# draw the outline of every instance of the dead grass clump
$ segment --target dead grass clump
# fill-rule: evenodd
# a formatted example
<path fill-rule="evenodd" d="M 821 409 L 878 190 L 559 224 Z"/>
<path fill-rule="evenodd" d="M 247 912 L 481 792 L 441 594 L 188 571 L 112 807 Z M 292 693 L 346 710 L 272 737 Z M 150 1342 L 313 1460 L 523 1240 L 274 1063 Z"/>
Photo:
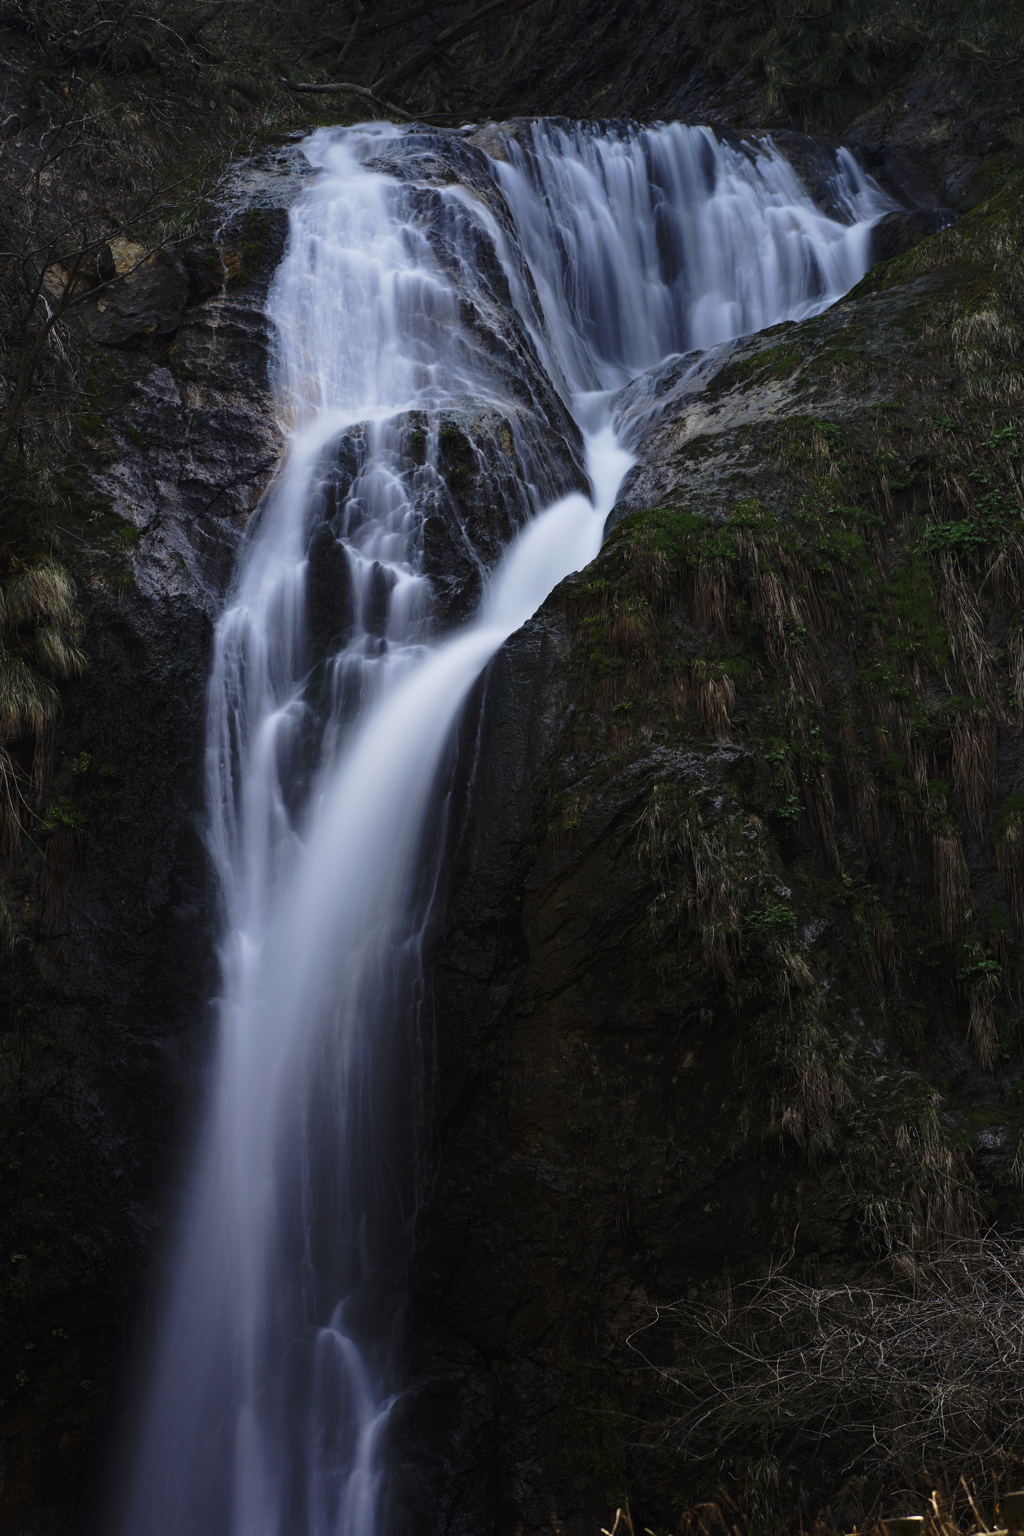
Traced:
<path fill-rule="evenodd" d="M 666 606 L 672 594 L 673 586 L 673 575 L 670 563 L 665 553 L 654 541 L 653 530 L 643 526 L 625 546 L 624 561 L 632 585 L 645 596 L 652 607 L 660 609 Z"/>
<path fill-rule="evenodd" d="M 773 666 L 779 673 L 790 678 L 804 696 L 819 706 L 823 701 L 821 680 L 816 660 L 811 649 L 811 630 L 795 588 L 795 583 L 775 570 L 764 568 L 751 575 L 748 588 L 753 616 L 760 624 L 766 651 Z"/>
<path fill-rule="evenodd" d="M 970 875 L 960 833 L 952 823 L 946 821 L 934 829 L 932 835 L 933 870 L 940 929 L 945 940 L 952 945 L 958 943 L 965 933 L 974 923 L 974 907 L 971 892 Z"/>
<path fill-rule="evenodd" d="M 808 812 L 821 837 L 829 861 L 835 873 L 841 873 L 842 863 L 839 852 L 835 821 L 835 806 L 830 772 L 824 764 L 808 759 L 801 759 L 801 775 Z"/>
<path fill-rule="evenodd" d="M 644 599 L 636 597 L 616 597 L 613 601 L 609 618 L 609 634 L 615 653 L 646 673 L 657 656 L 657 631 L 650 605 Z"/>
<path fill-rule="evenodd" d="M 965 579 L 954 557 L 947 550 L 939 556 L 936 592 L 941 617 L 946 627 L 949 647 L 969 694 L 981 697 L 997 715 L 1002 706 L 999 684 L 994 668 L 992 654 L 985 633 L 985 623 L 974 587 Z"/>
<path fill-rule="evenodd" d="M 800 1536 L 846 1536 L 851 1530 L 864 1536 L 888 1536 L 887 1522 L 914 1508 L 922 1519 L 921 1536 L 984 1536 L 1007 1523 L 1003 1501 L 1013 1482 L 1022 1480 L 1020 1471 L 1011 1466 L 994 1465 L 985 1481 L 985 1492 L 962 1475 L 949 1486 L 933 1488 L 926 1498 L 900 1490 L 890 1493 L 869 1485 L 863 1477 L 853 1475 L 840 1484 L 821 1508 L 797 1499 L 789 1509 L 779 1512 L 768 1527 L 774 1536 L 785 1530 Z M 751 1536 L 765 1527 L 762 1522 L 753 1520 L 721 1489 L 714 1498 L 681 1510 L 675 1520 L 672 1536 Z M 636 1536 L 632 1521 L 606 1532 L 602 1527 L 602 1536 Z M 655 1536 L 648 1526 L 644 1528 L 645 1536 Z M 773 1469 L 765 1466 L 766 1483 Z M 1001 1484 L 1005 1491 L 1000 1495 L 995 1494 Z"/>
<path fill-rule="evenodd" d="M 1000 980 L 992 975 L 978 978 L 972 985 L 969 994 L 969 1035 L 979 1062 L 985 1070 L 991 1071 L 996 1064 L 998 1048 L 998 1031 L 995 1011 L 1000 989 Z"/>
<path fill-rule="evenodd" d="M 1018 727 L 1024 730 L 1024 625 L 1016 624 L 1007 636 L 1006 649 L 1012 705 L 1016 712 Z"/>
<path fill-rule="evenodd" d="M 1019 935 L 1024 936 L 1024 801 L 1018 802 L 1021 797 L 1009 797 L 998 827 L 995 840 L 997 867 L 1013 920 Z"/>
<path fill-rule="evenodd" d="M 728 740 L 732 714 L 735 704 L 735 687 L 732 679 L 720 664 L 699 657 L 691 665 L 691 678 L 699 717 L 706 733 L 720 740 Z"/>
<path fill-rule="evenodd" d="M 693 579 L 693 614 L 696 627 L 706 633 L 714 633 L 726 641 L 730 638 L 727 604 L 727 575 L 724 561 L 718 558 L 708 559 L 702 557 L 698 560 Z"/>
<path fill-rule="evenodd" d="M 848 789 L 855 828 L 866 853 L 873 859 L 880 858 L 881 840 L 878 805 L 878 788 L 868 762 L 868 753 L 861 744 L 851 718 L 845 717 L 840 721 L 839 736 L 843 767 Z"/>
<path fill-rule="evenodd" d="M 990 588 L 994 597 L 1002 606 L 1019 610 L 1024 601 L 1024 542 L 1018 534 L 1007 534 L 997 547 L 986 572 L 982 586 Z"/>
<path fill-rule="evenodd" d="M 863 950 L 869 974 L 876 986 L 897 989 L 898 949 L 891 915 L 881 901 L 870 895 L 854 903 L 853 918 L 863 940 Z"/>
<path fill-rule="evenodd" d="M 988 304 L 970 312 L 964 313 L 953 323 L 950 333 L 957 365 L 963 375 L 969 394 L 979 399 L 996 399 L 1005 404 L 1007 396 L 1019 396 L 1020 384 L 1013 371 L 998 366 L 1000 362 L 1015 362 L 1020 343 L 1020 327 L 1010 307 L 996 302 L 993 294 Z"/>
<path fill-rule="evenodd" d="M 788 1087 L 773 1095 L 771 1118 L 782 1138 L 792 1139 L 813 1165 L 820 1157 L 835 1150 L 838 1143 L 838 1117 L 848 1100 L 845 1056 L 832 1033 L 827 1029 L 819 987 L 804 958 L 791 948 L 781 957 L 789 973 L 782 985 L 796 983 L 805 994 L 792 999 L 788 1012 L 781 1012 L 775 1044 L 775 1063 Z"/>
<path fill-rule="evenodd" d="M 977 1238 L 980 1221 L 977 1191 L 968 1155 L 959 1143 L 948 1135 L 939 1116 L 940 1097 L 934 1093 L 917 1115 L 909 1115 L 880 1137 L 874 1157 L 873 1184 L 879 1191 L 890 1190 L 892 1197 L 888 1199 L 882 1193 L 863 1209 L 864 1232 L 880 1253 L 894 1255 L 899 1272 L 913 1278 L 920 1253 L 938 1252 L 950 1243 Z M 852 1182 L 857 1182 L 854 1168 L 849 1170 Z"/>
<path fill-rule="evenodd" d="M 15 744 L 30 743 L 34 746 L 33 776 L 36 796 L 42 791 L 52 753 L 52 734 L 61 701 L 54 681 L 81 676 L 87 661 L 78 644 L 79 619 L 74 585 L 65 569 L 50 559 L 27 566 L 19 562 L 17 571 L 0 589 L 0 842 L 10 852 L 17 845 L 29 809 Z"/>
<path fill-rule="evenodd" d="M 761 1031 L 775 1083 L 769 1102 L 769 1121 L 783 1141 L 793 1141 L 812 1164 L 838 1146 L 839 1116 L 849 1102 L 848 1084 L 849 1048 L 830 1026 L 826 991 L 801 948 L 796 935 L 780 927 L 764 936 L 764 956 L 778 1001 L 777 1009 L 763 1019 Z"/>
<path fill-rule="evenodd" d="M 990 713 L 982 707 L 964 707 L 950 713 L 950 721 L 952 777 L 970 824 L 979 835 L 983 835 L 990 820 L 998 768 L 998 734 L 996 722 Z"/>
<path fill-rule="evenodd" d="M 675 785 L 656 783 L 638 823 L 637 855 L 654 878 L 659 891 L 648 912 L 653 933 L 660 941 L 674 941 L 684 923 L 692 923 L 700 935 L 702 963 L 729 981 L 735 981 L 736 966 L 743 949 L 743 917 L 764 876 L 763 824 L 752 814 L 709 826 L 696 799 Z"/>

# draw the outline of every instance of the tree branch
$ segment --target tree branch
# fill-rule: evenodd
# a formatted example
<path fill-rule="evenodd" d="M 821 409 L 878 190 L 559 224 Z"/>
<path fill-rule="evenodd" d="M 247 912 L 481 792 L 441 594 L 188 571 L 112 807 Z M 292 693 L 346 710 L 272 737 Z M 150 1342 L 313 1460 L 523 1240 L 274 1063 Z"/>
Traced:
<path fill-rule="evenodd" d="M 354 19 L 336 61 L 337 67 L 341 64 L 350 50 L 357 35 L 359 26 L 364 14 L 364 7 L 361 0 L 354 0 Z"/>
<path fill-rule="evenodd" d="M 391 113 L 406 121 L 412 122 L 416 120 L 413 116 L 368 88 L 351 82 L 330 82 L 322 84 L 305 84 L 292 82 L 281 76 L 282 83 L 290 90 L 297 93 L 341 94 L 351 93 L 364 97 L 385 108 Z"/>

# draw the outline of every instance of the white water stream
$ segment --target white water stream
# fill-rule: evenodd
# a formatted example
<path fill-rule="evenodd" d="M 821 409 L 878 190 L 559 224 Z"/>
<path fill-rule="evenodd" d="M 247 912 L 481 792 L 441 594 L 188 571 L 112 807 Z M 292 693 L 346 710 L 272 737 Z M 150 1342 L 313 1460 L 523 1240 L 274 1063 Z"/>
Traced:
<path fill-rule="evenodd" d="M 824 216 L 771 145 L 728 147 L 703 128 L 633 129 L 536 123 L 495 161 L 474 152 L 490 191 L 426 173 L 459 137 L 383 126 L 316 132 L 303 150 L 319 174 L 294 203 L 288 249 L 268 301 L 277 336 L 277 391 L 290 445 L 279 481 L 251 532 L 217 636 L 209 706 L 209 842 L 222 891 L 222 987 L 216 1060 L 121 1525 L 124 1536 L 374 1536 L 384 1520 L 387 1423 L 394 1390 L 389 1349 L 413 1196 L 408 1189 L 415 1079 L 419 944 L 435 874 L 427 850 L 460 710 L 489 659 L 563 577 L 591 561 L 630 458 L 615 436 L 615 391 L 664 358 L 825 308 L 865 273 L 871 221 L 891 205 L 842 153 L 834 166 L 839 220 Z M 455 632 L 435 633 L 422 523 L 445 506 L 443 432 L 456 420 L 474 443 L 480 471 L 519 488 L 504 512 L 517 533 L 485 580 L 475 617 Z M 561 494 L 579 445 L 559 439 L 550 477 L 538 410 L 546 388 L 581 429 L 590 493 Z M 312 635 L 313 535 L 328 539 L 330 634 Z M 509 371 L 508 333 L 541 381 L 531 392 Z M 484 418 L 503 422 L 502 466 L 481 428 Z"/>

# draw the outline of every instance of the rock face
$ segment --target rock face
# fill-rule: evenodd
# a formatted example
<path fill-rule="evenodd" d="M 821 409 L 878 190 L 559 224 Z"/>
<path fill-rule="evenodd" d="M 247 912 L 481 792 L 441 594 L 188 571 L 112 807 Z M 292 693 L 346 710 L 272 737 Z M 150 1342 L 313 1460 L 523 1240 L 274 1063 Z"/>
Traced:
<path fill-rule="evenodd" d="M 437 1163 L 415 1271 L 414 1360 L 425 1381 L 410 1417 L 416 1466 L 439 1469 L 425 1498 L 446 1532 L 582 1531 L 630 1496 L 638 1526 L 669 1526 L 674 1501 L 713 1495 L 723 1470 L 753 1497 L 766 1442 L 753 1412 L 706 1466 L 681 1454 L 672 1426 L 680 1404 L 650 1364 L 672 1360 L 682 1323 L 668 1308 L 781 1259 L 825 1275 L 862 1276 L 941 1237 L 971 1237 L 983 1219 L 1020 1220 L 1012 1167 L 1021 1135 L 1019 1013 L 1022 919 L 1013 860 L 1024 766 L 1016 676 L 1022 564 L 1019 439 L 1008 401 L 1024 319 L 1015 298 L 1024 190 L 1018 177 L 972 215 L 878 269 L 830 313 L 720 349 L 694 374 L 685 361 L 631 387 L 648 420 L 601 557 L 562 585 L 497 659 L 488 681 L 480 750 L 432 973 L 437 1053 Z M 781 1509 L 814 1510 L 837 1492 L 827 1450 L 807 1448 L 777 1470 Z"/>

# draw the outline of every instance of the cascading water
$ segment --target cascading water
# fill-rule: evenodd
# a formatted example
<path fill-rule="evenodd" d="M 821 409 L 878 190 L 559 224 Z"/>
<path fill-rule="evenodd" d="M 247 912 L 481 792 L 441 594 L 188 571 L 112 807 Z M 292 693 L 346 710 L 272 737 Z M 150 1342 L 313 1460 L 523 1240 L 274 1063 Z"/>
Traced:
<path fill-rule="evenodd" d="M 840 151 L 832 179 L 837 218 L 821 212 L 771 143 L 727 146 L 705 129 L 535 124 L 501 140 L 501 158 L 489 158 L 464 135 L 375 126 L 315 133 L 303 148 L 319 175 L 293 206 L 289 247 L 269 298 L 278 339 L 277 392 L 291 446 L 278 483 L 253 527 L 217 637 L 209 707 L 209 841 L 223 896 L 218 1052 L 123 1520 L 124 1536 L 370 1536 L 381 1524 L 384 1435 L 391 1401 L 388 1336 L 397 1309 L 410 1211 L 415 1075 L 420 942 L 433 884 L 430 827 L 461 707 L 489 659 L 562 578 L 592 559 L 630 456 L 615 434 L 615 391 L 662 359 L 825 308 L 867 269 L 870 223 L 891 205 Z M 477 612 L 463 627 L 438 633 L 433 602 L 444 575 L 431 567 L 425 534 L 434 520 L 465 556 L 464 598 Z M 471 471 L 482 485 L 493 526 L 509 536 L 499 559 L 461 513 L 456 481 Z M 472 450 L 452 463 L 449 438 Z"/>

